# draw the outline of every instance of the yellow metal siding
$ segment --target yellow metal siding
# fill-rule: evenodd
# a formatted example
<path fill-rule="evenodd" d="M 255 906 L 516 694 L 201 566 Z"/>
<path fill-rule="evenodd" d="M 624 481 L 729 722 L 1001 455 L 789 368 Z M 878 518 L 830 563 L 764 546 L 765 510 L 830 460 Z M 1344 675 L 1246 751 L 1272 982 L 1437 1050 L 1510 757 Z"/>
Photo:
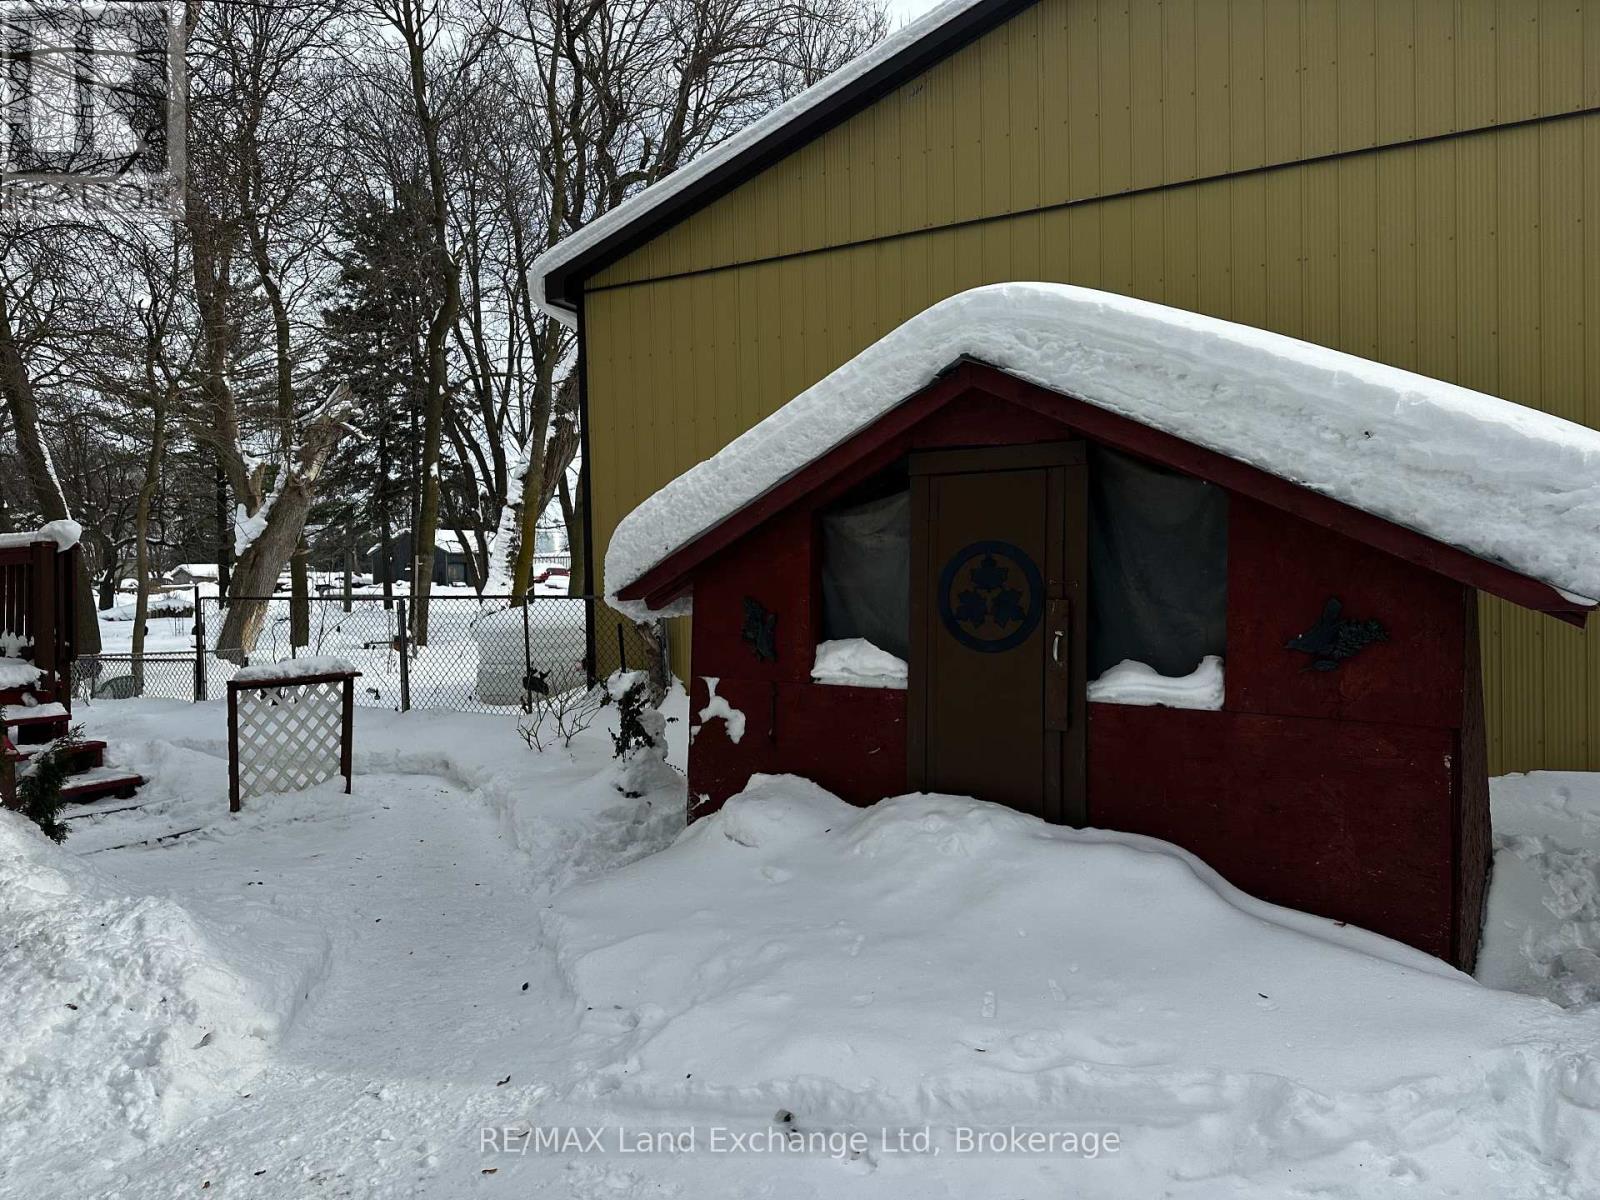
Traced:
<path fill-rule="evenodd" d="M 600 555 L 616 522 L 639 501 L 906 319 L 949 294 L 977 284 L 1015 278 L 1055 279 L 1115 290 L 1269 328 L 1414 369 L 1595 425 L 1600 415 L 1600 117 L 1587 115 L 1096 202 L 720 270 L 597 289 L 585 293 L 596 546 Z M 1552 620 L 1486 600 L 1482 609 L 1491 760 L 1496 771 L 1537 767 L 1600 769 L 1600 636 L 1584 637 Z M 1321 3 L 1233 3 L 1229 45 L 1260 42 L 1263 55 L 1230 59 L 1229 81 L 1256 73 L 1264 119 L 1241 135 L 1267 142 L 1287 136 L 1273 107 L 1272 47 L 1281 40 L 1318 47 L 1332 64 L 1332 44 L 1364 44 L 1374 23 L 1393 23 L 1382 6 Z M 1128 159 L 1083 153 L 1059 115 L 1041 115 L 1040 148 L 1052 137 L 1066 145 L 1065 166 L 1041 149 L 1039 180 L 1152 170 L 1147 147 Z M 1130 36 L 1126 10 L 1102 4 L 1089 22 L 1082 9 L 1043 5 L 1035 30 L 1042 48 L 1094 32 L 1101 41 Z M 898 159 L 868 139 L 877 158 L 854 174 L 852 191 L 880 194 L 874 170 L 914 181 L 936 153 L 904 145 Z M 1485 27 L 1449 60 L 1509 81 L 1520 41 L 1498 46 Z M 958 104 L 971 142 L 961 149 L 948 136 L 937 153 L 982 172 L 983 140 L 998 135 L 980 105 Z M 1582 60 L 1567 48 L 1561 95 L 1595 87 L 1594 20 L 1585 9 Z M 1378 136 L 1372 122 L 1412 119 L 1352 99 L 1337 110 L 1338 136 Z M 1204 45 L 1188 13 L 1209 5 L 1135 6 L 1163 10 L 1164 46 Z M 1126 97 L 1128 59 L 1101 57 L 1093 91 L 1102 105 Z M 1414 60 L 1424 61 L 1425 28 L 1449 29 L 1449 6 L 1416 0 Z M 1375 95 L 1405 75 L 1380 57 L 1354 72 Z M 1175 106 L 1186 129 L 1216 120 L 1217 98 L 1201 89 L 1192 106 Z M 1191 166 L 1161 134 L 1161 168 L 1204 169 L 1204 137 Z M 930 71 L 924 114 L 950 113 L 954 92 L 933 87 Z M 1526 88 L 1489 100 L 1526 109 Z M 687 673 L 687 638 L 679 634 L 674 665 Z M 1010 194 L 1032 187 L 1027 173 L 1006 177 Z M 928 204 L 948 217 L 952 200 L 929 193 Z M 1416 120 L 1438 105 L 1416 91 Z M 981 56 L 961 69 L 981 76 Z M 1129 125 L 1150 124 L 1142 110 Z"/>
<path fill-rule="evenodd" d="M 605 286 L 835 246 L 1242 170 L 1566 112 L 1593 105 L 1600 90 L 1600 19 L 1595 2 L 1558 0 L 1043 0 L 595 276 L 593 285 Z"/>

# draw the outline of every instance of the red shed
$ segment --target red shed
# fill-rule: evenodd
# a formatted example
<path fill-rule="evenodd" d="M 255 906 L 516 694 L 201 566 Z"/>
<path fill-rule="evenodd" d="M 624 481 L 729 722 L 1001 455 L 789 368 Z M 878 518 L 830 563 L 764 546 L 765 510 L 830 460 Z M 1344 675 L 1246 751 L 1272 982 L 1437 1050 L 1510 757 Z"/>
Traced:
<path fill-rule="evenodd" d="M 1600 434 L 1505 402 L 1261 331 L 1056 284 L 1009 284 L 963 293 L 913 319 L 637 509 L 612 538 L 605 579 L 616 606 L 636 616 L 693 612 L 689 817 L 711 813 L 758 772 L 803 774 L 856 804 L 916 790 L 973 794 L 1060 822 L 1145 833 L 1193 850 L 1239 887 L 1271 901 L 1374 929 L 1470 969 L 1478 944 L 1491 849 L 1475 620 L 1479 589 L 1581 626 L 1600 589 Z"/>

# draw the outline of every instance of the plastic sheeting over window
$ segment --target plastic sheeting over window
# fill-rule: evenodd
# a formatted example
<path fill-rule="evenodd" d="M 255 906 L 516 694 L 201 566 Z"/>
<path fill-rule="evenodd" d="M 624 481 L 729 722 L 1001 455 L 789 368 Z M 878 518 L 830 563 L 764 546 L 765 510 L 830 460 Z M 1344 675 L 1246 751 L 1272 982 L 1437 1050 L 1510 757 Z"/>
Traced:
<path fill-rule="evenodd" d="M 834 509 L 821 515 L 823 635 L 825 640 L 860 638 L 900 659 L 909 658 L 910 505 L 909 489 L 876 499 Z"/>
<path fill-rule="evenodd" d="M 1227 494 L 1219 487 L 1098 446 L 1090 446 L 1089 596 L 1088 669 L 1090 679 L 1127 660 L 1145 664 L 1164 677 L 1188 677 L 1207 655 L 1225 654 L 1227 577 Z"/>

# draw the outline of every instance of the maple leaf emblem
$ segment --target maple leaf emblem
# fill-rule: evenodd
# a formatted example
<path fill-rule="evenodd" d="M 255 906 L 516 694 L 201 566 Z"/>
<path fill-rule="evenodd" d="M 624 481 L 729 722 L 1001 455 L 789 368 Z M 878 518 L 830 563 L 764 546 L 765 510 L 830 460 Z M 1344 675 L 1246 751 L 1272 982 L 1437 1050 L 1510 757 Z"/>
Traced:
<path fill-rule="evenodd" d="M 981 563 L 970 570 L 970 578 L 972 585 L 980 591 L 991 592 L 1002 587 L 1010 575 L 1010 569 L 1000 565 L 992 554 L 986 554 Z"/>
<path fill-rule="evenodd" d="M 1019 589 L 1007 587 L 1000 590 L 992 600 L 990 606 L 990 615 L 997 625 L 1003 628 L 1021 622 L 1026 615 L 1022 602 L 1022 594 Z"/>
<path fill-rule="evenodd" d="M 957 620 L 974 628 L 981 626 L 988 617 L 989 608 L 987 600 L 977 591 L 967 590 L 960 593 L 953 613 Z"/>

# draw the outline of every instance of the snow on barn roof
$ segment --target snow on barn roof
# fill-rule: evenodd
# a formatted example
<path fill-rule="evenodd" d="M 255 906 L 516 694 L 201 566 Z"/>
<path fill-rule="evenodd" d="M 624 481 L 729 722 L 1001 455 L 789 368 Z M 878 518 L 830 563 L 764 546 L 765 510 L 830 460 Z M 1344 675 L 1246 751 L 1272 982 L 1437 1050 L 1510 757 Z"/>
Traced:
<path fill-rule="evenodd" d="M 615 530 L 604 561 L 608 601 L 633 617 L 688 612 L 687 598 L 661 611 L 617 596 L 658 564 L 917 393 L 957 359 L 967 357 L 1238 461 L 1556 588 L 1577 607 L 1593 607 L 1600 594 L 1600 432 L 1518 404 L 1274 333 L 1127 297 L 1057 283 L 1004 283 L 961 292 L 915 316 L 638 506 Z"/>
<path fill-rule="evenodd" d="M 623 251 L 653 230 L 725 192 L 808 139 L 1022 9 L 1034 0 L 946 0 L 799 94 L 548 249 L 532 265 L 541 310 L 565 324 L 575 324 L 573 301 L 567 293 L 568 275 L 583 260 Z"/>

